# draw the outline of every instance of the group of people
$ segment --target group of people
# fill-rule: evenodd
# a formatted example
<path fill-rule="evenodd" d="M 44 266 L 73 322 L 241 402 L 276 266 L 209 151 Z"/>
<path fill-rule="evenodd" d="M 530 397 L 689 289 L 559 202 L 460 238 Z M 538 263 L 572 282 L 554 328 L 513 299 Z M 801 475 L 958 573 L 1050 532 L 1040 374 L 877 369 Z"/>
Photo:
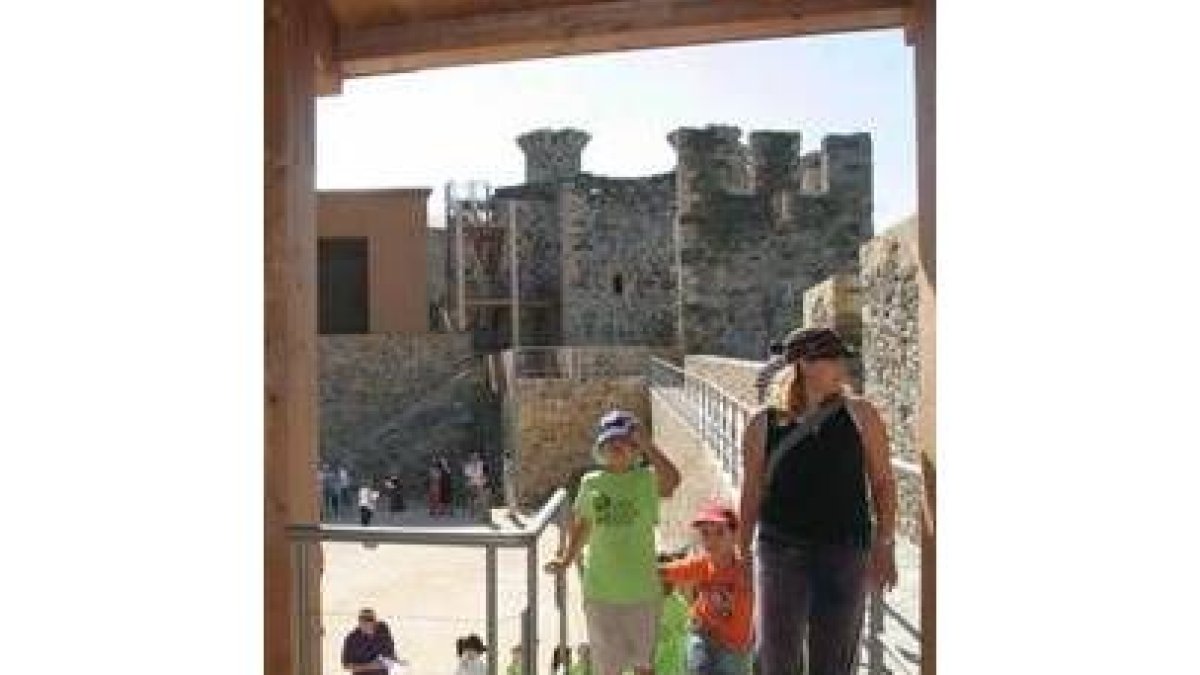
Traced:
<path fill-rule="evenodd" d="M 318 480 L 323 499 L 322 508 L 323 518 L 336 520 L 349 516 L 355 506 L 360 524 L 366 527 L 373 522 L 377 513 L 383 508 L 393 513 L 406 511 L 405 483 L 398 471 L 381 478 L 367 477 L 356 486 L 347 467 L 322 464 L 319 469 Z M 489 518 L 491 503 L 491 485 L 486 467 L 479 453 L 473 452 L 463 464 L 460 473 L 457 477 L 447 458 L 442 454 L 433 455 L 428 472 L 428 512 L 430 516 L 451 516 L 462 510 L 477 518 Z"/>
<path fill-rule="evenodd" d="M 638 675 L 673 675 L 681 669 L 690 674 L 757 675 L 850 675 L 856 668 L 867 594 L 872 587 L 887 591 L 896 584 L 894 544 L 897 499 L 885 425 L 876 407 L 850 389 L 844 359 L 852 353 L 831 329 L 797 329 L 779 343 L 780 365 L 775 401 L 753 414 L 743 433 L 740 504 L 706 503 L 691 521 L 699 540 L 698 552 L 674 560 L 657 555 L 654 541 L 660 501 L 672 495 L 682 479 L 677 468 L 654 444 L 641 441 L 637 419 L 626 411 L 611 411 L 599 420 L 593 452 L 599 468 L 580 479 L 564 548 L 546 566 L 548 573 L 562 574 L 574 563 L 582 566 L 584 609 L 595 675 L 620 675 L 631 670 Z M 663 640 L 670 606 L 684 597 L 689 615 L 683 640 Z"/>
<path fill-rule="evenodd" d="M 890 590 L 897 581 L 894 547 L 897 499 L 885 425 L 876 407 L 850 389 L 844 358 L 853 355 L 835 331 L 828 329 L 797 329 L 778 344 L 776 399 L 753 414 L 743 431 L 740 503 L 708 502 L 690 520 L 699 544 L 692 552 L 658 553 L 654 540 L 661 499 L 671 497 L 683 479 L 677 466 L 644 435 L 634 414 L 613 409 L 599 419 L 592 451 L 597 468 L 580 479 L 563 548 L 545 565 L 548 573 L 561 574 L 579 564 L 589 645 L 572 665 L 569 650 L 556 649 L 552 675 L 796 675 L 852 675 L 857 665 L 867 594 L 871 589 Z M 459 675 L 483 674 L 486 646 L 475 635 L 458 641 Z M 431 514 L 450 465 L 437 457 L 430 469 Z M 471 486 L 488 485 L 482 463 L 475 454 L 463 468 Z M 354 672 L 376 672 L 356 665 L 352 648 L 342 660 Z M 508 675 L 520 675 L 520 652 L 514 652 Z M 376 639 L 382 657 L 387 646 L 391 637 Z"/>
<path fill-rule="evenodd" d="M 403 512 L 406 508 L 404 485 L 399 474 L 395 473 L 382 478 L 366 478 L 355 488 L 349 470 L 343 466 L 333 467 L 323 464 L 319 470 L 318 478 L 323 497 L 322 516 L 329 519 L 339 519 L 348 515 L 356 503 L 360 523 L 365 526 L 371 523 L 376 513 L 382 505 L 392 512 Z"/>
<path fill-rule="evenodd" d="M 461 467 L 461 480 L 454 472 L 448 459 L 443 455 L 436 455 L 432 458 L 428 471 L 428 511 L 430 516 L 450 516 L 455 514 L 457 508 L 461 508 L 473 517 L 486 520 L 490 518 L 491 498 L 491 486 L 486 465 L 478 452 L 472 452 Z"/>

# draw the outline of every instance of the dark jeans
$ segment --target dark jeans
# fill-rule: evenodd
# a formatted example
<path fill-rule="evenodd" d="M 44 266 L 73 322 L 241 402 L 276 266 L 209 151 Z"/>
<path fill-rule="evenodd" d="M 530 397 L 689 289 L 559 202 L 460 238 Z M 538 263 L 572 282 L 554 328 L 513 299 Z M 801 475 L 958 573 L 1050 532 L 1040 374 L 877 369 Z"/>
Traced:
<path fill-rule="evenodd" d="M 688 633 L 686 645 L 686 666 L 688 675 L 750 675 L 749 654 L 736 651 L 724 646 L 702 633 L 692 630 Z M 656 673 L 656 675 L 670 675 L 668 674 Z"/>
<path fill-rule="evenodd" d="M 754 560 L 756 609 L 755 613 L 756 647 L 759 675 L 853 675 L 858 657 L 860 634 L 864 616 L 866 592 L 867 549 L 855 546 L 809 543 L 785 544 L 759 536 L 755 542 Z"/>
<path fill-rule="evenodd" d="M 374 511 L 366 507 L 360 507 L 360 520 L 362 526 L 368 526 L 371 522 Z"/>

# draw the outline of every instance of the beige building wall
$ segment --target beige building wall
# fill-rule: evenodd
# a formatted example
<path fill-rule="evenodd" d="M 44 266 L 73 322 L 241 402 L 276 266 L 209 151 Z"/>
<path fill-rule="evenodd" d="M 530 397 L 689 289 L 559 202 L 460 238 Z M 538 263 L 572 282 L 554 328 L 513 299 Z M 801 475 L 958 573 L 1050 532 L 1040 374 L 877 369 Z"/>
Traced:
<path fill-rule="evenodd" d="M 401 188 L 395 189 L 323 191 L 318 193 L 317 213 L 318 233 L 320 238 L 363 237 L 368 238 L 369 274 L 369 329 L 371 333 L 428 333 L 428 285 L 427 203 L 431 190 L 426 188 Z"/>

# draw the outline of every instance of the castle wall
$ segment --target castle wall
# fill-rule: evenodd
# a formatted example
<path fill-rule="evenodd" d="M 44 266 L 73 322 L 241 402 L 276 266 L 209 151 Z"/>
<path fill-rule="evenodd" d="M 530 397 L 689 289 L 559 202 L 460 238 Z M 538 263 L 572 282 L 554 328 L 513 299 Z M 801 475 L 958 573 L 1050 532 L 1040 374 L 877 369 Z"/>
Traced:
<path fill-rule="evenodd" d="M 482 375 L 473 360 L 469 336 L 462 333 L 412 335 L 384 334 L 319 336 L 319 382 L 321 455 L 324 460 L 344 463 L 358 474 L 377 474 L 385 470 L 415 470 L 433 449 L 454 453 L 464 451 L 475 443 L 475 430 L 482 418 L 476 402 Z"/>
<path fill-rule="evenodd" d="M 561 286 L 563 345 L 592 345 L 597 344 L 665 346 L 675 344 L 677 287 L 673 234 L 674 174 L 666 174 L 643 179 L 612 179 L 581 175 L 563 189 L 558 207 L 562 231 Z"/>
<path fill-rule="evenodd" d="M 746 172 L 733 166 L 744 153 L 736 127 L 709 127 L 702 129 L 682 129 L 670 134 L 678 154 L 676 235 L 679 251 L 679 331 L 685 353 L 708 353 L 744 358 L 762 358 L 770 341 L 794 327 L 803 310 L 803 291 L 831 274 L 856 269 L 859 246 L 871 230 L 869 189 L 870 153 L 869 135 L 861 134 L 823 139 L 821 179 L 811 183 L 828 188 L 820 194 L 803 185 L 806 169 L 796 134 L 761 132 L 752 136 L 755 184 L 769 186 L 771 193 L 741 191 Z"/>
<path fill-rule="evenodd" d="M 915 253 L 915 218 L 912 218 L 862 246 L 861 283 L 863 295 L 863 350 L 864 392 L 878 406 L 888 426 L 893 456 L 915 466 L 920 462 L 916 439 L 916 428 L 920 387 L 920 377 L 917 263 Z M 903 533 L 916 541 L 920 531 L 921 487 L 919 476 L 899 470 L 896 475 L 900 497 L 900 526 Z"/>
<path fill-rule="evenodd" d="M 514 452 L 518 467 L 518 499 L 524 506 L 540 505 L 558 486 L 575 486 L 579 476 L 594 465 L 591 454 L 597 419 L 613 407 L 631 411 L 642 421 L 644 429 L 652 429 L 648 389 L 644 377 L 614 377 L 610 378 L 583 380 L 559 378 L 551 379 L 521 379 L 514 382 L 504 402 L 506 450 Z"/>

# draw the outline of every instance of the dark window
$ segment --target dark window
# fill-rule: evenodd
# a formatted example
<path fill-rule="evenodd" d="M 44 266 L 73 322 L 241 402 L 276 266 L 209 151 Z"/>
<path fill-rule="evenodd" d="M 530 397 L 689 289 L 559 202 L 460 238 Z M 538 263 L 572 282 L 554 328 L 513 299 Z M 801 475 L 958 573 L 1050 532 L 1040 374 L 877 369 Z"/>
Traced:
<path fill-rule="evenodd" d="M 318 256 L 319 260 L 319 332 L 324 334 L 369 333 L 369 308 L 368 243 L 367 238 L 321 238 L 319 242 Z"/>
<path fill-rule="evenodd" d="M 623 295 L 623 279 L 621 274 L 617 274 L 613 276 L 612 285 L 614 294 L 619 295 Z"/>

